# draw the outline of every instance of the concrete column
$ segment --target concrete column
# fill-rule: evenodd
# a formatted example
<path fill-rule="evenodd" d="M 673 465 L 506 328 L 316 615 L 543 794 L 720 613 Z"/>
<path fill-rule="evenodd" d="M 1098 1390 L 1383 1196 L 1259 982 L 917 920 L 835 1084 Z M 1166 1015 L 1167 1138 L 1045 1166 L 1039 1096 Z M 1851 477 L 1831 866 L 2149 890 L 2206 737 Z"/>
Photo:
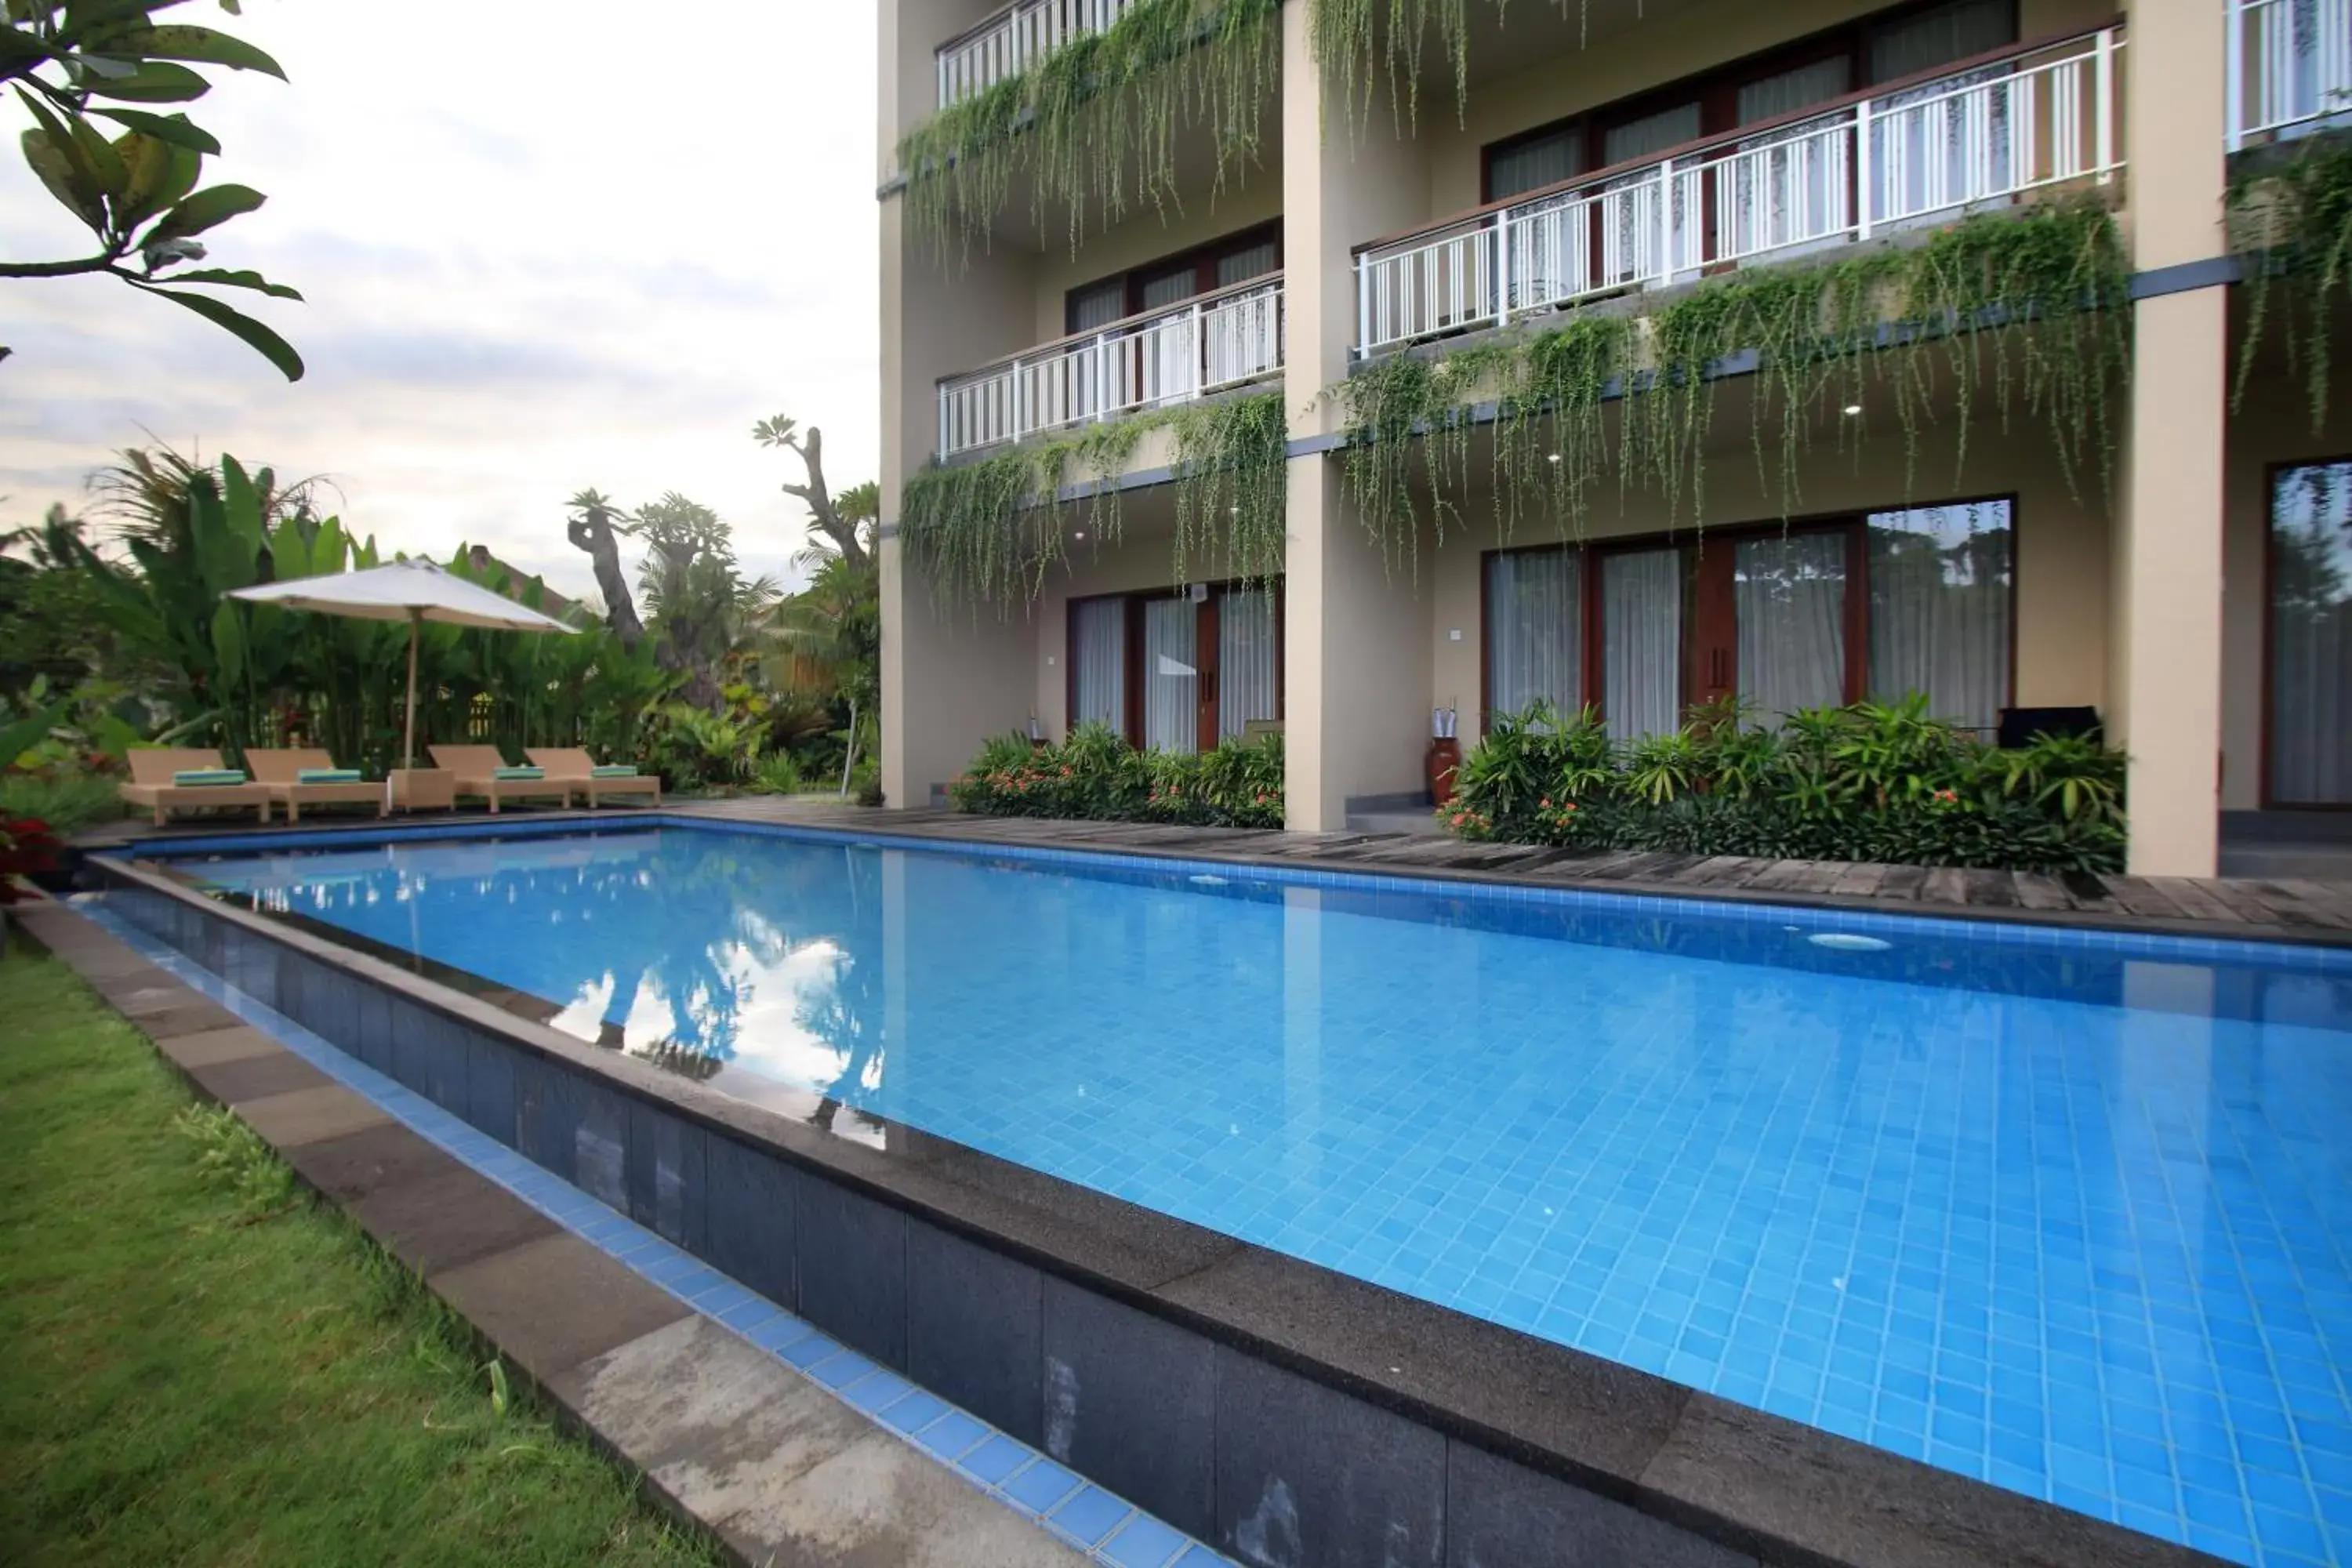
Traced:
<path fill-rule="evenodd" d="M 2129 868 L 2135 874 L 2210 876 L 2217 872 L 2221 716 L 2224 436 L 2228 397 L 2227 291 L 2216 287 L 2145 300 L 2134 307 L 2134 364 L 2116 546 L 2115 643 L 2109 708 L 2110 732 L 2131 752 Z M 2221 63 L 2221 11 L 2208 0 L 2154 0 L 2130 9 L 2126 129 L 2133 267 L 2140 272 L 2223 254 L 2224 84 Z"/>
<path fill-rule="evenodd" d="M 1344 827 L 1349 799 L 1405 793 L 1419 786 L 1426 725 L 1428 606 L 1405 566 L 1392 575 L 1349 504 L 1339 458 L 1314 454 L 1290 462 L 1286 576 L 1286 730 L 1287 826 L 1297 831 Z M 1307 44 L 1307 5 L 1284 6 L 1283 96 L 1285 261 L 1287 320 L 1286 394 L 1294 438 L 1337 431 L 1339 410 L 1320 395 L 1347 375 L 1357 323 L 1351 247 L 1430 216 L 1426 154 L 1399 125 L 1385 96 L 1375 101 L 1360 134 L 1336 96 L 1328 101 Z"/>
<path fill-rule="evenodd" d="M 938 379 L 1026 346 L 1035 310 L 1030 259 L 1010 247 L 945 254 L 927 237 L 908 232 L 904 200 L 893 195 L 880 203 L 881 498 L 885 533 L 880 546 L 882 777 L 886 799 L 893 806 L 921 806 L 965 765 L 986 736 L 1023 728 L 1034 708 L 1034 633 L 1027 608 L 942 601 L 908 571 L 895 536 L 903 484 L 932 458 L 937 445 Z M 935 47 L 985 14 L 983 0 L 893 0 L 879 11 L 879 140 L 886 155 L 905 132 L 937 111 Z"/>

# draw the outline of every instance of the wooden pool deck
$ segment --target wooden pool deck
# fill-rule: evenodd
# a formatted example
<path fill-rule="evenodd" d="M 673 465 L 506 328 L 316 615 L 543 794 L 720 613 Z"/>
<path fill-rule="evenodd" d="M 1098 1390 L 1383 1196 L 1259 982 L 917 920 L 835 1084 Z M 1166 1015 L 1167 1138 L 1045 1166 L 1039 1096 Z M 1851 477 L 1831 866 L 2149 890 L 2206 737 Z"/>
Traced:
<path fill-rule="evenodd" d="M 2295 878 L 2199 879 L 2035 873 L 1618 851 L 1594 854 L 1518 845 L 1473 844 L 1434 835 L 1348 831 L 1312 834 L 1146 824 L 983 817 L 939 809 L 867 808 L 800 797 L 747 797 L 667 802 L 664 815 L 787 824 L 860 834 L 1176 858 L 1614 893 L 2007 921 L 2072 928 L 2352 946 L 2352 884 Z M 121 851 L 150 839 L 373 827 L 377 819 L 321 815 L 293 828 L 242 821 L 179 822 L 163 830 L 129 818 L 79 836 L 76 846 L 94 852 Z M 615 824 L 634 811 L 614 806 L 600 812 L 540 810 L 394 818 L 389 826 L 431 826 L 455 821 L 522 823 L 564 818 Z"/>

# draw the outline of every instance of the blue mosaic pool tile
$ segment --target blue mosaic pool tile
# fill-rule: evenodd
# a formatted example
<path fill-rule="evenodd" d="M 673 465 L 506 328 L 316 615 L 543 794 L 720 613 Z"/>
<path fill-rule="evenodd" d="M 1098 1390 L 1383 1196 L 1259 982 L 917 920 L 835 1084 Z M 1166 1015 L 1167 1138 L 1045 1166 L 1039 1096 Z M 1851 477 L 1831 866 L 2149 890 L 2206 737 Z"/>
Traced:
<path fill-rule="evenodd" d="M 1135 1512 L 1131 1504 L 1094 1486 L 1085 1484 L 1054 1506 L 1046 1517 L 1046 1524 L 1081 1547 L 1090 1549 L 1099 1546 L 1114 1530 Z"/>
<path fill-rule="evenodd" d="M 1048 1513 L 1082 1486 L 1080 1478 L 1047 1458 L 1036 1458 L 1000 1484 L 1005 1494 L 1034 1513 Z"/>
<path fill-rule="evenodd" d="M 814 1327 L 729 1280 L 714 1287 L 708 1266 L 625 1218 L 523 1161 L 450 1112 L 398 1089 L 390 1079 L 247 996 L 89 900 L 83 911 L 155 963 L 275 1037 L 331 1077 L 407 1121 L 412 1130 L 557 1218 L 562 1208 L 571 1229 L 617 1258 L 636 1258 L 640 1273 L 661 1268 L 674 1295 L 689 1287 L 707 1300 L 724 1300 L 749 1342 L 804 1372 L 822 1367 L 845 1400 L 949 1466 L 982 1453 L 982 1468 L 1003 1479 L 1024 1480 L 1031 1498 L 1051 1491 L 1062 1500 L 1055 1518 L 994 1485 L 966 1463 L 963 1473 L 996 1498 L 1110 1568 L 1130 1568 L 1146 1561 L 1163 1565 L 1177 1550 L 1196 1568 L 1234 1568 L 1229 1561 L 1090 1482 L 1073 1490 L 1055 1485 L 1064 1471 L 1035 1451 L 830 1340 Z"/>
<path fill-rule="evenodd" d="M 2336 1131 L 2352 1119 L 2352 952 L 1843 910 L 1801 910 L 1307 868 L 1217 868 L 1185 859 L 886 840 L 904 952 L 879 937 L 884 857 L 819 832 L 643 816 L 589 839 L 665 930 L 707 929 L 740 1015 L 666 1016 L 721 1062 L 715 1089 L 748 1073 L 896 1120 L 1251 1241 L 1918 1458 L 2176 1540 L 2256 1540 L 2279 1519 L 2282 1552 L 2333 1530 L 2325 1496 L 2352 1489 L 2352 1401 L 2334 1370 L 2352 1352 L 2352 1183 Z M 558 861 L 580 838 L 570 822 L 471 829 L 457 878 L 435 871 L 452 847 L 412 836 L 352 860 L 414 867 L 439 956 L 562 1005 L 582 994 L 584 929 L 551 945 L 516 910 L 579 902 L 522 898 L 540 843 Z M 399 899 L 305 911 L 398 942 L 415 910 Z M 908 1031 L 884 1059 L 860 1046 L 882 984 L 899 987 Z M 473 923 L 466 902 L 486 875 L 517 889 L 494 921 Z M 761 960 L 732 936 L 751 910 L 791 962 Z M 1885 955 L 1827 952 L 1810 939 L 1842 931 L 1887 942 Z M 272 859 L 261 873 L 294 887 L 332 856 Z M 824 1039 L 804 1031 L 810 1000 L 861 1026 Z M 628 1016 L 605 998 L 573 1022 L 585 1038 Z M 1051 938 L 1067 973 L 1040 988 L 1037 944 Z M 740 862 L 726 878 L 693 874 L 713 854 Z M 2266 1464 L 2282 1489 L 2256 1496 L 2252 1473 Z M 1428 1040 L 1454 1041 L 1433 1077 Z M 239 861 L 195 868 L 233 884 Z"/>

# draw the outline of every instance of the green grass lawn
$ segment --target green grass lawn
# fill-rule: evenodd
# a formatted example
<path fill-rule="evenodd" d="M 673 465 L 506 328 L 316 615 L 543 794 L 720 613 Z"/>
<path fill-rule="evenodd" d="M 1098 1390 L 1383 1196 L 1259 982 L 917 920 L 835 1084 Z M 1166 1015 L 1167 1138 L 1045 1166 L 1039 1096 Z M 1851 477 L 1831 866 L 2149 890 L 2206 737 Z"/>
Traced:
<path fill-rule="evenodd" d="M 240 1122 L 200 1110 L 147 1042 L 55 961 L 18 953 L 0 961 L 0 1561 L 12 1564 L 669 1564 L 719 1561 L 706 1541 L 671 1526 L 619 1470 L 551 1421 L 518 1386 L 504 1398 L 462 1325 L 335 1210 L 310 1201 Z"/>

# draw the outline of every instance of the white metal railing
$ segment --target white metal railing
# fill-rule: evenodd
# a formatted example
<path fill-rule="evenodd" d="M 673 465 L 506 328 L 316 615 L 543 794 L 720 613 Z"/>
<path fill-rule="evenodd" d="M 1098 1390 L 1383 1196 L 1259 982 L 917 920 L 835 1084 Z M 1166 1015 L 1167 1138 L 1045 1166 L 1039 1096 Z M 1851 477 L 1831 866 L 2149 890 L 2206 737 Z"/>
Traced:
<path fill-rule="evenodd" d="M 1813 118 L 1738 136 L 1372 248 L 1357 256 L 1360 355 L 1438 334 L 1504 325 L 1517 314 L 1693 279 L 1705 269 L 1867 239 L 1876 231 L 1916 224 L 2072 180 L 2110 181 L 2123 164 L 2119 106 L 2122 29 L 2113 28 L 1834 107 Z"/>
<path fill-rule="evenodd" d="M 1181 403 L 1271 375 L 1284 364 L 1284 295 L 1279 280 L 1256 284 L 1109 324 L 1095 333 L 1056 343 L 994 366 L 943 380 L 939 386 L 939 455 L 943 458 L 1057 429 Z"/>
<path fill-rule="evenodd" d="M 1108 31 L 1136 0 L 1022 0 L 936 50 L 939 108 L 945 109 L 1024 71 L 1045 56 L 1084 35 Z"/>
<path fill-rule="evenodd" d="M 2228 0 L 2229 18 L 2225 42 L 2225 68 L 2228 96 L 2226 135 L 2231 152 L 2247 142 L 2352 112 L 2352 0 Z"/>

